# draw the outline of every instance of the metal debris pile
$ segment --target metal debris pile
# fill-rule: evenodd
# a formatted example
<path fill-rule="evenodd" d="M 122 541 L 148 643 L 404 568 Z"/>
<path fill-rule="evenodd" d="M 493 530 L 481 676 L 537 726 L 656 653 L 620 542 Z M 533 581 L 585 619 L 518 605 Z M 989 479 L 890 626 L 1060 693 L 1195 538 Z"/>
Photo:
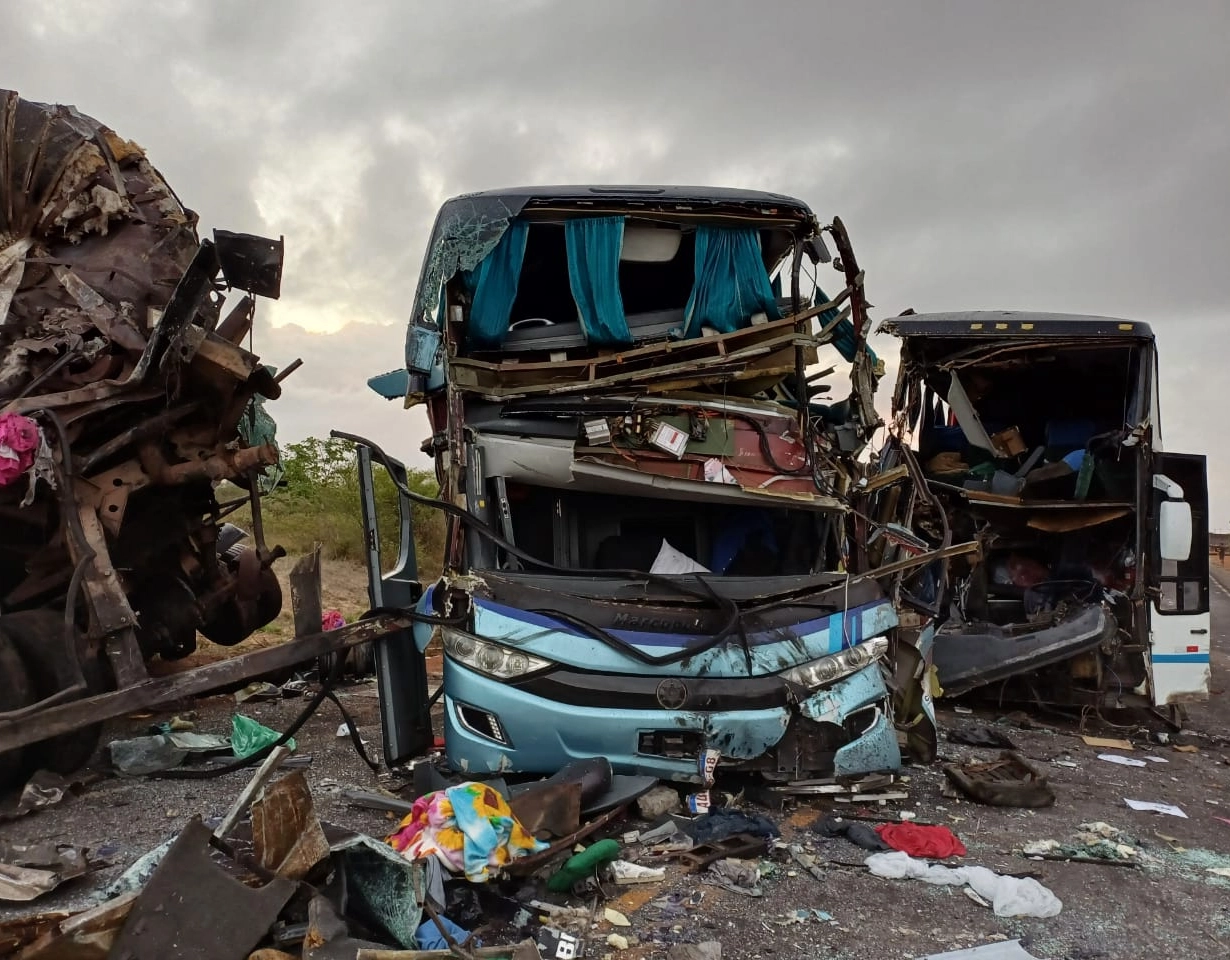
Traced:
<path fill-rule="evenodd" d="M 280 553 L 262 542 L 258 496 L 278 458 L 273 425 L 260 404 L 279 395 L 279 379 L 241 344 L 251 330 L 256 296 L 279 296 L 282 242 L 217 231 L 212 239 L 198 240 L 196 214 L 185 208 L 139 146 L 70 107 L 41 105 L 0 90 L 0 524 L 5 532 L 0 548 L 0 784 L 16 782 L 29 770 L 24 744 L 46 737 L 43 765 L 68 773 L 90 756 L 98 731 L 43 712 L 23 725 L 23 715 L 146 680 L 145 660 L 182 658 L 194 650 L 198 631 L 216 643 L 235 644 L 278 615 L 282 597 L 270 565 Z M 241 502 L 253 504 L 255 545 L 244 546 L 245 533 L 222 522 Z M 225 479 L 249 490 L 231 503 L 219 503 L 215 486 Z M 226 293 L 245 293 L 225 315 Z"/>

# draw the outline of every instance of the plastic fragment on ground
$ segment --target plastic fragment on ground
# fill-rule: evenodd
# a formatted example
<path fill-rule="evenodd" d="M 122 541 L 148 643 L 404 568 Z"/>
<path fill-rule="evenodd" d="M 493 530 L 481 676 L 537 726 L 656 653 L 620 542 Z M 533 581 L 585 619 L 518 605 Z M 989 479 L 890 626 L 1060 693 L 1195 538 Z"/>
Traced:
<path fill-rule="evenodd" d="M 112 765 L 121 774 L 127 776 L 142 776 L 174 768 L 182 763 L 189 751 L 175 745 L 167 735 L 155 735 L 111 742 L 108 747 Z"/>
<path fill-rule="evenodd" d="M 1097 756 L 1099 760 L 1124 766 L 1135 767 L 1146 767 L 1147 763 L 1143 760 L 1121 756 L 1113 754 L 1104 753 Z"/>
<path fill-rule="evenodd" d="M 608 865 L 608 869 L 615 883 L 619 885 L 625 885 L 663 881 L 665 877 L 665 868 L 652 868 L 622 860 L 613 860 Z"/>
<path fill-rule="evenodd" d="M 1163 803 L 1134 800 L 1125 798 L 1124 801 L 1129 808 L 1139 811 L 1152 812 L 1188 819 L 1186 813 L 1176 805 Z"/>
<path fill-rule="evenodd" d="M 608 907 L 604 909 L 604 918 L 614 926 L 621 927 L 630 927 L 631 923 L 625 915 L 620 912 Z"/>
<path fill-rule="evenodd" d="M 996 942 L 959 950 L 926 955 L 917 960 L 1038 960 L 1035 956 L 1024 949 L 1019 940 Z"/>
<path fill-rule="evenodd" d="M 232 717 L 232 750 L 236 758 L 244 759 L 277 742 L 280 738 L 281 734 L 240 713 Z M 285 745 L 292 751 L 296 748 L 295 741 L 292 737 Z"/>

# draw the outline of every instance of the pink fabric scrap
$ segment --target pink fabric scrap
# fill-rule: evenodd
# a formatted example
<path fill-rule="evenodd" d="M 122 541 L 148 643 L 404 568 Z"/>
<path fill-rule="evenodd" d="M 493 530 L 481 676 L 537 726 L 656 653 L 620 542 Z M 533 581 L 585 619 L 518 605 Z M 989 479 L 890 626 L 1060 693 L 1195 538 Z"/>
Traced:
<path fill-rule="evenodd" d="M 34 462 L 39 444 L 39 428 L 33 420 L 19 414 L 0 414 L 0 486 L 9 485 L 26 472 Z"/>
<path fill-rule="evenodd" d="M 322 631 L 330 631 L 338 629 L 346 625 L 346 622 L 338 610 L 332 609 L 324 612 L 322 619 Z"/>

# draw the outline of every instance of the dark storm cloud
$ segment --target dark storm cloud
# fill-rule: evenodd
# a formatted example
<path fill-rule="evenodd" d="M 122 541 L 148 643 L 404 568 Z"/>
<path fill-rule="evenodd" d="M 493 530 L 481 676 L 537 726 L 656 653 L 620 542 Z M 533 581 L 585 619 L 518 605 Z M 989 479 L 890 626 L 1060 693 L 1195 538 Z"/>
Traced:
<path fill-rule="evenodd" d="M 453 193 L 515 183 L 565 181 L 714 182 L 801 195 L 823 216 L 840 213 L 853 235 L 880 317 L 901 311 L 1008 307 L 1103 313 L 1148 320 L 1160 333 L 1168 445 L 1210 452 L 1219 514 L 1230 516 L 1230 458 L 1207 416 L 1230 339 L 1224 331 L 1230 153 L 1230 7 L 1219 0 L 998 3 L 588 3 L 519 2 L 455 4 L 218 2 L 147 5 L 98 1 L 82 5 L 0 3 L 1 80 L 31 98 L 72 102 L 144 145 L 180 194 L 210 225 L 287 234 L 286 296 L 265 318 L 343 334 L 313 336 L 284 326 L 263 330 L 266 354 L 316 353 L 323 362 L 278 404 L 286 435 L 324 432 L 343 413 L 368 422 L 409 456 L 422 431 L 392 404 L 365 396 L 365 377 L 395 365 L 427 231 L 438 203 Z"/>

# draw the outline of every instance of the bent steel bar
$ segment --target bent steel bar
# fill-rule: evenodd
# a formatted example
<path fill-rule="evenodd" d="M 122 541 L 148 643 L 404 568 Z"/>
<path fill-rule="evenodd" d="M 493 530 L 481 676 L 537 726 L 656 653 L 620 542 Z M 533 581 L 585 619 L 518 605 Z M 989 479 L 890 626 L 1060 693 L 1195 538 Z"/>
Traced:
<path fill-rule="evenodd" d="M 379 615 L 358 621 L 336 630 L 301 637 L 276 647 L 264 649 L 167 677 L 149 679 L 127 688 L 47 708 L 32 718 L 17 720 L 0 720 L 0 752 L 11 750 L 137 710 L 200 694 L 257 676 L 307 662 L 325 654 L 351 648 L 409 628 L 414 624 L 409 616 Z"/>

